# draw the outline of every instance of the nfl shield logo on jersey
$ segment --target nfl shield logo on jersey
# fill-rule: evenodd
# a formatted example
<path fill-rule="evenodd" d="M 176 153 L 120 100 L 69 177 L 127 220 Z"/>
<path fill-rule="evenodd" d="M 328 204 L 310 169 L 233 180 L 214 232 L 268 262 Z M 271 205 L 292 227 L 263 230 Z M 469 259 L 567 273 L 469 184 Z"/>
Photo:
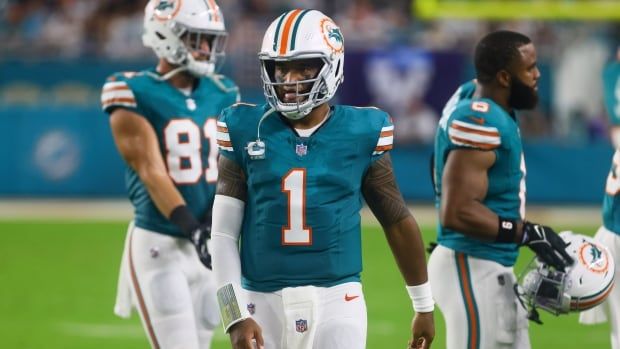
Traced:
<path fill-rule="evenodd" d="M 303 156 L 307 155 L 307 151 L 308 147 L 303 143 L 299 143 L 301 144 L 296 144 L 296 146 L 295 150 L 297 155 L 299 156 Z"/>
<path fill-rule="evenodd" d="M 247 305 L 247 309 L 250 314 L 250 315 L 254 315 L 255 313 L 255 305 L 254 303 L 250 303 L 248 304 Z"/>
<path fill-rule="evenodd" d="M 296 320 L 296 331 L 300 333 L 303 333 L 307 331 L 308 330 L 307 321 L 308 320 L 300 319 L 298 320 Z"/>

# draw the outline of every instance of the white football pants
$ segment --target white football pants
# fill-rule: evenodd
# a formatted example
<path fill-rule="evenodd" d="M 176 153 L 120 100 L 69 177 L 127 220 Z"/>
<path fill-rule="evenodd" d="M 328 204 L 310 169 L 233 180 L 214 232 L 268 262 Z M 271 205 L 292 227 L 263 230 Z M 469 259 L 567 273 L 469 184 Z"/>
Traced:
<path fill-rule="evenodd" d="M 428 265 L 429 277 L 435 300 L 443 315 L 446 323 L 447 349 L 530 349 L 527 314 L 519 302 L 513 290 L 516 278 L 512 269 L 495 262 L 471 257 L 440 245 L 431 254 Z"/>
<path fill-rule="evenodd" d="M 356 282 L 351 282 L 329 287 L 318 287 L 310 286 L 286 288 L 276 292 L 268 293 L 248 291 L 248 308 L 254 320 L 261 326 L 266 349 L 365 349 L 367 332 L 367 318 L 365 302 L 361 284 Z"/>
<path fill-rule="evenodd" d="M 189 240 L 161 234 L 136 227 L 131 223 L 128 230 L 122 260 L 115 309 L 115 313 L 122 317 L 129 317 L 133 306 L 137 309 L 152 347 L 164 349 L 209 349 L 214 330 L 220 323 L 214 280 L 211 272 L 200 261 L 193 245 Z"/>

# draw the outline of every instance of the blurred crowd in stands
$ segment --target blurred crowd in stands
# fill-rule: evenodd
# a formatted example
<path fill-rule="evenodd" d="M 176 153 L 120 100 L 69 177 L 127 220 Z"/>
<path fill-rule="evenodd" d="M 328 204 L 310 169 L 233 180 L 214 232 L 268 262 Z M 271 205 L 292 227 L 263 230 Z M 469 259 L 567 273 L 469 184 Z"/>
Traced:
<path fill-rule="evenodd" d="M 615 53 L 620 32 L 618 23 L 602 22 L 558 22 L 524 21 L 503 22 L 452 20 L 420 21 L 414 17 L 410 0 L 219 0 L 219 4 L 225 16 L 229 35 L 227 46 L 227 65 L 241 87 L 260 88 L 257 54 L 265 30 L 270 22 L 283 11 L 296 7 L 320 9 L 332 17 L 340 25 L 345 38 L 347 50 L 364 50 L 398 46 L 419 47 L 425 50 L 459 52 L 469 56 L 477 40 L 486 32 L 500 28 L 513 29 L 529 35 L 537 46 L 539 58 L 552 72 L 550 107 L 525 114 L 522 122 L 525 137 L 540 138 L 552 135 L 561 138 L 591 140 L 605 137 L 606 119 L 603 107 L 600 74 L 602 67 Z M 152 50 L 143 47 L 141 40 L 144 0 L 0 0 L 0 59 L 73 59 L 94 58 L 112 60 L 153 60 Z M 396 138 L 403 142 L 431 142 L 440 112 L 424 105 L 423 96 L 418 95 L 404 105 L 396 106 L 392 112 L 400 134 Z M 383 105 L 379 100 L 378 105 L 389 110 L 391 105 Z"/>

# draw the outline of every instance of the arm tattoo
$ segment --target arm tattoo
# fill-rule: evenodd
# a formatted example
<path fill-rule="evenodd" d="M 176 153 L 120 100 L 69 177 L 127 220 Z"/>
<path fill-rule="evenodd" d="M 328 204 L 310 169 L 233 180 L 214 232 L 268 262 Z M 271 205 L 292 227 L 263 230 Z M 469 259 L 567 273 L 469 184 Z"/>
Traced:
<path fill-rule="evenodd" d="M 363 180 L 362 191 L 365 199 L 368 205 L 382 226 L 386 227 L 398 222 L 411 215 L 399 190 L 393 171 L 390 155 L 386 153 L 383 157 L 371 165 Z"/>
<path fill-rule="evenodd" d="M 217 183 L 216 194 L 233 197 L 246 202 L 247 194 L 247 186 L 244 173 L 240 166 L 233 161 L 223 156 L 220 156 L 218 162 L 218 179 Z"/>

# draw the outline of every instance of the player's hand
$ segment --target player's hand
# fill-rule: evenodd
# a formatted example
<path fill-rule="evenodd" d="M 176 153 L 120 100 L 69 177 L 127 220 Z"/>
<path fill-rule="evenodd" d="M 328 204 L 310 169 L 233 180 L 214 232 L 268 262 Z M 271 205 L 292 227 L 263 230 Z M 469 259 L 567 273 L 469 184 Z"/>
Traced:
<path fill-rule="evenodd" d="M 230 328 L 229 333 L 233 349 L 260 349 L 264 348 L 264 340 L 262 336 L 262 331 L 260 327 L 251 317 L 235 324 Z"/>
<path fill-rule="evenodd" d="M 565 266 L 573 264 L 573 260 L 566 250 L 567 245 L 563 239 L 554 231 L 549 227 L 525 221 L 523 225 L 523 229 L 524 239 L 521 245 L 526 245 L 535 252 L 539 259 L 544 263 L 553 267 L 558 270 L 564 271 Z"/>
<path fill-rule="evenodd" d="M 435 335 L 435 331 L 434 322 L 433 312 L 429 312 L 427 313 L 417 313 L 414 318 L 412 322 L 412 327 L 413 339 L 409 342 L 408 349 L 426 349 L 430 348 L 430 347 Z"/>
<path fill-rule="evenodd" d="M 190 235 L 190 240 L 196 248 L 197 253 L 200 260 L 208 269 L 212 269 L 212 263 L 211 256 L 208 249 L 207 242 L 210 238 L 211 234 L 211 226 L 208 224 L 203 224 L 196 228 Z"/>

